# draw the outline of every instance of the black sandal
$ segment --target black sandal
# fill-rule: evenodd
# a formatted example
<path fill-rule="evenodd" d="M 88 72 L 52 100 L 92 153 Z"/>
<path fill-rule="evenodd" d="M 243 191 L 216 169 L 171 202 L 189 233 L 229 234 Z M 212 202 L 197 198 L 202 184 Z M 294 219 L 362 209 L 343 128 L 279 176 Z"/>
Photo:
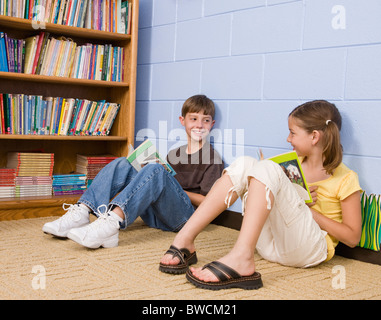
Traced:
<path fill-rule="evenodd" d="M 187 271 L 186 276 L 187 280 L 193 284 L 197 287 L 205 289 L 216 290 L 234 288 L 240 288 L 248 290 L 257 289 L 261 288 L 263 285 L 260 272 L 255 272 L 251 275 L 247 276 L 242 276 L 234 270 L 226 265 L 218 261 L 214 261 L 204 266 L 203 269 L 207 269 L 211 271 L 219 280 L 218 282 L 206 282 L 195 277 L 190 270 Z"/>
<path fill-rule="evenodd" d="M 178 257 L 180 260 L 179 264 L 175 265 L 167 265 L 160 263 L 159 270 L 165 273 L 176 274 L 181 274 L 186 272 L 188 268 L 189 265 L 197 263 L 197 257 L 196 252 L 190 253 L 190 251 L 189 250 L 185 248 L 179 249 L 172 245 L 170 247 L 165 254 L 172 254 L 174 258 L 175 257 Z"/>

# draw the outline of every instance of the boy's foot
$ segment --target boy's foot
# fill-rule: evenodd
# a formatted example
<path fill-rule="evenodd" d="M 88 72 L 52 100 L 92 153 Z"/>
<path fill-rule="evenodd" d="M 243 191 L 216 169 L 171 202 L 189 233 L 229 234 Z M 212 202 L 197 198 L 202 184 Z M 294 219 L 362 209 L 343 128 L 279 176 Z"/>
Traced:
<path fill-rule="evenodd" d="M 59 237 L 67 237 L 67 233 L 73 228 L 77 228 L 89 224 L 90 220 L 89 219 L 89 212 L 85 207 L 78 204 L 63 204 L 63 209 L 67 211 L 63 216 L 56 220 L 51 222 L 46 223 L 42 228 L 43 232 Z M 68 205 L 70 207 L 64 207 Z"/>
<path fill-rule="evenodd" d="M 100 247 L 109 248 L 118 246 L 118 242 L 119 230 L 120 227 L 119 222 L 123 221 L 118 215 L 111 211 L 104 213 L 100 213 L 98 219 L 86 226 L 79 228 L 75 228 L 70 231 L 67 235 L 67 237 L 76 242 L 86 247 L 95 249 Z"/>

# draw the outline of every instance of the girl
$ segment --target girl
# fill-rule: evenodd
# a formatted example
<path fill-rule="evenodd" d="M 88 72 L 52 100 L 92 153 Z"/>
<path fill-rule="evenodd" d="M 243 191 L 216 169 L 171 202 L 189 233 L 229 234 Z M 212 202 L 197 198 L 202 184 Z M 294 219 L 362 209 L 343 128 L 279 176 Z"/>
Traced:
<path fill-rule="evenodd" d="M 249 157 L 238 158 L 225 170 L 221 178 L 215 184 L 205 199 L 175 238 L 172 245 L 160 262 L 160 271 L 174 273 L 187 272 L 187 279 L 196 286 L 208 289 L 220 289 L 236 287 L 247 289 L 256 289 L 262 286 L 261 275 L 255 270 L 254 253 L 255 248 L 264 259 L 288 266 L 301 267 L 314 266 L 333 257 L 335 247 L 339 241 L 353 248 L 359 242 L 361 234 L 361 223 L 360 188 L 357 174 L 346 167 L 342 162 L 342 147 L 340 142 L 341 116 L 335 105 L 322 100 L 305 103 L 294 109 L 288 117 L 289 135 L 287 139 L 299 156 L 314 201 L 308 207 L 302 200 L 278 164 L 268 160 L 259 161 Z M 240 232 L 234 247 L 226 256 L 201 268 L 191 268 L 187 271 L 188 265 L 197 262 L 194 241 L 200 232 L 238 197 L 242 199 L 244 215 Z"/>

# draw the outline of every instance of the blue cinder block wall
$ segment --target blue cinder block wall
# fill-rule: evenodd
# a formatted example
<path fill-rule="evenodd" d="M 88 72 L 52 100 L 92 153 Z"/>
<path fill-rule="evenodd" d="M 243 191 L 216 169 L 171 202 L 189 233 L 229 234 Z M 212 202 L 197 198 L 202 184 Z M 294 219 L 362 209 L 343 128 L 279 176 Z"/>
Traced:
<path fill-rule="evenodd" d="M 294 107 L 306 101 L 316 99 L 326 99 L 336 104 L 343 115 L 342 139 L 344 150 L 344 162 L 358 173 L 362 187 L 368 193 L 381 194 L 381 0 L 375 0 L 193 0 L 140 0 L 138 67 L 136 115 L 136 145 L 147 136 L 154 140 L 162 153 L 166 153 L 170 148 L 184 143 L 185 136 L 178 119 L 183 101 L 191 95 L 202 93 L 213 99 L 218 109 L 216 117 L 217 123 L 211 139 L 229 165 L 236 157 L 244 154 L 257 157 L 257 149 L 261 147 L 266 157 L 290 150 L 290 146 L 286 141 L 288 133 L 287 116 Z"/>

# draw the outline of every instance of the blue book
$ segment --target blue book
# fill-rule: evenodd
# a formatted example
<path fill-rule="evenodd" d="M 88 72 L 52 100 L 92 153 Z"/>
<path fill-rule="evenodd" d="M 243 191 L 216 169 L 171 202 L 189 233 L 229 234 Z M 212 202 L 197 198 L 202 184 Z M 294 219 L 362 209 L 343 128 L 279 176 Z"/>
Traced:
<path fill-rule="evenodd" d="M 70 26 L 74 26 L 74 21 L 77 5 L 77 0 L 74 0 L 73 4 L 72 2 L 72 9 L 70 22 L 67 24 Z"/>
<path fill-rule="evenodd" d="M 10 71 L 8 69 L 7 53 L 5 42 L 5 36 L 3 32 L 0 32 L 0 71 L 6 72 Z"/>

